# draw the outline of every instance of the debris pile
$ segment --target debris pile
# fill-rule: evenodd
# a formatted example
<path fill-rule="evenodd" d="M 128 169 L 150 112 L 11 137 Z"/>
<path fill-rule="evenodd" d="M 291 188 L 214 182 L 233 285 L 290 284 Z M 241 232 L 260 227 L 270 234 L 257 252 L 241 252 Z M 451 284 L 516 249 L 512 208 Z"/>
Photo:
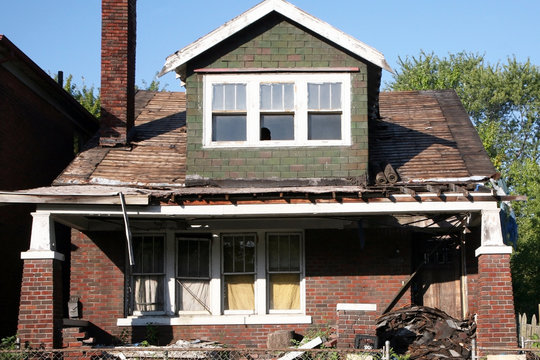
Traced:
<path fill-rule="evenodd" d="M 377 322 L 377 335 L 382 343 L 388 340 L 392 349 L 397 353 L 410 355 L 410 359 L 439 359 L 443 358 L 458 359 L 469 359 L 471 354 L 471 342 L 475 335 L 476 325 L 472 317 L 464 321 L 456 320 L 441 310 L 420 306 L 409 306 L 381 316 Z"/>

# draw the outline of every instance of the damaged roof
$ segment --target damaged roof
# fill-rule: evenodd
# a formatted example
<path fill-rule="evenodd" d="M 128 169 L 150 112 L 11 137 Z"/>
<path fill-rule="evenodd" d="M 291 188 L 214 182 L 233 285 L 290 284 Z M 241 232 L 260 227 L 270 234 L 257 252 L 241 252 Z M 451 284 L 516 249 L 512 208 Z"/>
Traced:
<path fill-rule="evenodd" d="M 495 174 L 495 170 L 455 91 L 437 91 L 384 92 L 380 94 L 380 109 L 381 119 L 370 122 L 370 161 L 390 163 L 398 173 L 401 180 L 395 185 L 417 183 L 467 183 L 486 180 Z M 128 148 L 107 148 L 98 146 L 98 139 L 93 139 L 87 147 L 64 171 L 52 185 L 94 185 L 135 187 L 153 189 L 183 189 L 181 193 L 236 192 L 231 188 L 220 190 L 185 189 L 186 159 L 186 111 L 185 92 L 159 92 L 139 91 L 136 95 L 136 118 L 132 146 Z M 336 186 L 311 186 L 320 192 L 323 187 L 327 191 L 363 191 L 366 187 L 360 186 L 344 189 L 336 184 Z M 267 190 L 282 191 L 285 186 L 269 186 Z M 245 187 L 242 192 L 253 190 Z M 310 186 L 302 186 L 305 191 Z"/>

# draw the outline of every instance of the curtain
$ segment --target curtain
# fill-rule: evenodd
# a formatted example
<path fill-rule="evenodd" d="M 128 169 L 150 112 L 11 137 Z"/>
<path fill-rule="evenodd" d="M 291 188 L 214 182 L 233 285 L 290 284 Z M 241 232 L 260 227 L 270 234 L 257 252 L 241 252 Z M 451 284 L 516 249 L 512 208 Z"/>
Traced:
<path fill-rule="evenodd" d="M 209 304 L 209 281 L 185 280 L 178 280 L 179 284 L 177 285 L 178 293 L 177 291 L 178 297 L 179 310 L 184 311 L 205 311 L 207 310 L 200 302 L 204 303 L 208 308 Z"/>
<path fill-rule="evenodd" d="M 134 310 L 143 312 L 150 311 L 159 311 L 163 310 L 163 301 L 162 297 L 163 295 L 162 276 L 155 276 L 150 275 L 146 276 L 134 276 L 135 288 L 135 292 L 134 296 L 135 302 Z"/>
<path fill-rule="evenodd" d="M 226 310 L 255 310 L 254 301 L 254 275 L 229 275 L 225 276 L 226 290 L 227 302 Z"/>
<path fill-rule="evenodd" d="M 287 310 L 300 309 L 300 291 L 299 274 L 270 274 L 270 297 L 271 301 L 270 308 L 277 310 Z"/>

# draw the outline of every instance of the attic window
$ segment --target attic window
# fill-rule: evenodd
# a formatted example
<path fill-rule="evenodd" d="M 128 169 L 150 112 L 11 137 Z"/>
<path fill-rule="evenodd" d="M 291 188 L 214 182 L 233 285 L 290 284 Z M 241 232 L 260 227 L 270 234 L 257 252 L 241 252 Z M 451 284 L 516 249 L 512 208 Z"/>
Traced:
<path fill-rule="evenodd" d="M 351 141 L 350 130 L 350 73 L 264 73 L 262 74 L 207 74 L 204 78 L 204 107 L 203 144 L 207 147 L 254 147 L 350 145 Z"/>

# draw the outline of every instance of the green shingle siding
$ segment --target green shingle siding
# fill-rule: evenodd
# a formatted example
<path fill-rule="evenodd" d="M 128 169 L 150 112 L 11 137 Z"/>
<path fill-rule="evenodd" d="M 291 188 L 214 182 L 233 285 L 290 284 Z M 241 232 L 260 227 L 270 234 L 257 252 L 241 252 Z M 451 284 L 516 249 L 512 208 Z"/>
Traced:
<path fill-rule="evenodd" d="M 229 51 L 209 64 L 202 60 L 201 64 L 190 64 L 191 68 L 237 68 L 350 67 L 359 67 L 359 72 L 351 73 L 351 130 L 352 146 L 306 147 L 219 149 L 202 149 L 202 143 L 202 84 L 203 75 L 196 73 L 191 73 L 186 80 L 188 144 L 187 149 L 187 175 L 213 179 L 240 178 L 279 178 L 283 179 L 304 178 L 362 177 L 366 175 L 368 156 L 367 148 L 368 144 L 367 127 L 368 114 L 367 77 L 368 70 L 366 64 L 287 21 L 280 21 L 266 31 L 246 41 L 249 35 L 245 34 L 239 35 L 237 48 L 229 43 Z"/>

